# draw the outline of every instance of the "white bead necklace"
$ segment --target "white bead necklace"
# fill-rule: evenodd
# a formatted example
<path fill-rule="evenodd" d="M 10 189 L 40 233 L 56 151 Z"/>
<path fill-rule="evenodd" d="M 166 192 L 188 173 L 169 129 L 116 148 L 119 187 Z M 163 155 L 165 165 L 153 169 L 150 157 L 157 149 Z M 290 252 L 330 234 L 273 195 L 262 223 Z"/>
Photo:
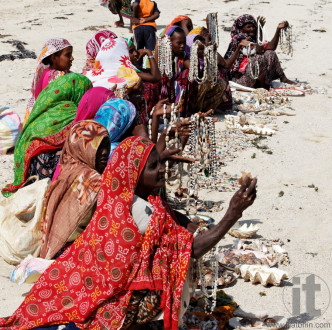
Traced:
<path fill-rule="evenodd" d="M 172 50 L 172 46 L 170 38 L 168 36 L 164 36 L 163 38 L 159 37 L 158 40 L 158 64 L 161 74 L 166 74 L 169 79 L 171 79 L 173 75 L 173 71 Z"/>
<path fill-rule="evenodd" d="M 252 52 L 251 45 L 254 44 L 250 42 L 248 46 L 245 47 L 246 49 L 248 61 L 249 75 L 251 79 L 257 79 L 259 76 L 259 63 L 257 57 L 257 52 L 256 48 L 252 56 Z M 253 72 L 252 64 L 252 60 L 254 63 L 254 69 L 255 71 Z"/>
<path fill-rule="evenodd" d="M 259 46 L 263 46 L 264 44 L 268 39 L 267 34 L 265 28 L 265 24 L 263 27 L 260 21 L 259 19 L 257 22 L 257 43 Z"/>

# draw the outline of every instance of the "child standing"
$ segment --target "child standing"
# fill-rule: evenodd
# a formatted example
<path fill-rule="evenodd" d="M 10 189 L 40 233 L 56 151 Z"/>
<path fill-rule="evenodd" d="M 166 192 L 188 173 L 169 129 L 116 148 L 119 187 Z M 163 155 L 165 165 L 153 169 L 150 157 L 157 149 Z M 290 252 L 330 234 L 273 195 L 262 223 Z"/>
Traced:
<path fill-rule="evenodd" d="M 156 41 L 156 34 L 157 28 L 155 20 L 159 18 L 160 12 L 155 2 L 150 0 L 135 0 L 133 7 L 134 18 L 132 20 L 134 33 L 136 42 L 137 50 L 141 49 L 146 48 L 152 51 L 155 49 Z"/>

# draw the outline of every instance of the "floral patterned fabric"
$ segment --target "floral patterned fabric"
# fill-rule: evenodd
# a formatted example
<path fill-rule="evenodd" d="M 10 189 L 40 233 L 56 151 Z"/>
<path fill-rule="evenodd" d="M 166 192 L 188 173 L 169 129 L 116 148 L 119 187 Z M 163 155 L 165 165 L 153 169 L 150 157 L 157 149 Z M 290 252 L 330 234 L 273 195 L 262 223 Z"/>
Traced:
<path fill-rule="evenodd" d="M 101 86 L 111 90 L 116 85 L 118 89 L 125 86 L 130 87 L 134 86 L 139 80 L 139 78 L 135 70 L 135 68 L 130 61 L 128 45 L 124 38 L 108 38 L 102 44 L 95 61 L 95 69 L 86 72 L 86 76 L 91 80 L 94 87 Z"/>
<path fill-rule="evenodd" d="M 102 177 L 102 185 L 97 202 L 97 209 L 87 228 L 76 240 L 44 273 L 31 290 L 21 305 L 8 320 L 0 319 L 0 327 L 23 330 L 43 325 L 62 324 L 72 321 L 82 329 L 120 329 L 125 319 L 127 308 L 134 290 L 162 290 L 161 307 L 164 312 L 164 321 L 165 329 L 177 329 L 181 294 L 190 259 L 193 236 L 184 228 L 176 224 L 170 207 L 158 196 L 150 195 L 148 199 L 154 210 L 144 237 L 140 233 L 130 213 L 130 209 L 138 180 L 154 144 L 150 141 L 141 137 L 129 137 L 121 143 L 115 151 Z"/>
<path fill-rule="evenodd" d="M 59 164 L 60 168 L 59 175 L 50 187 L 45 197 L 44 206 L 46 210 L 42 225 L 43 231 L 43 241 L 40 256 L 46 259 L 52 259 L 57 252 L 64 246 L 68 239 L 95 204 L 101 185 L 101 181 L 100 174 L 95 170 L 96 158 L 96 154 L 101 142 L 106 138 L 110 144 L 110 139 L 106 128 L 102 125 L 92 120 L 85 120 L 77 123 L 72 127 L 67 137 L 61 156 Z"/>
<path fill-rule="evenodd" d="M 66 39 L 60 38 L 53 38 L 47 40 L 44 45 L 42 51 L 37 60 L 37 65 L 32 85 L 30 97 L 28 103 L 26 112 L 24 120 L 24 126 L 33 108 L 35 102 L 41 90 L 45 87 L 45 83 L 43 83 L 37 94 L 36 92 L 39 81 L 43 74 L 44 70 L 49 68 L 49 66 L 42 63 L 43 59 L 53 54 L 72 45 Z M 47 73 L 47 77 L 42 80 L 47 80 L 48 83 L 63 75 L 68 72 L 53 70 L 49 69 Z"/>
<path fill-rule="evenodd" d="M 78 104 L 85 92 L 92 87 L 91 82 L 87 78 L 80 74 L 74 73 L 70 73 L 59 78 L 55 81 L 49 84 L 40 94 L 36 102 L 32 112 L 18 139 L 14 153 L 14 163 L 15 165 L 14 182 L 2 189 L 3 195 L 7 197 L 12 193 L 16 191 L 23 185 L 27 178 L 31 158 L 45 152 L 49 152 L 63 147 L 66 138 L 76 115 Z"/>
<path fill-rule="evenodd" d="M 106 39 L 111 38 L 115 39 L 117 36 L 116 34 L 108 30 L 103 30 L 98 32 L 90 39 L 86 45 L 86 63 L 84 69 L 83 67 L 83 72 L 88 71 L 94 69 L 95 65 L 95 59 L 99 51 L 102 44 Z"/>

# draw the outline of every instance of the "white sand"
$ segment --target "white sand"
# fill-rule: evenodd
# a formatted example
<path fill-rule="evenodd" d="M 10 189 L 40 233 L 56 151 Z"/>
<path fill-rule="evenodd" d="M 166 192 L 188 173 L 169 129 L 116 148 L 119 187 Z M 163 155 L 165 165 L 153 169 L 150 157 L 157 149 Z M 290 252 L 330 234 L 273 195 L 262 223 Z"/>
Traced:
<path fill-rule="evenodd" d="M 290 257 L 291 265 L 279 267 L 288 271 L 291 277 L 300 273 L 313 273 L 320 276 L 332 290 L 331 269 L 331 224 L 332 182 L 331 173 L 332 157 L 331 153 L 332 141 L 331 125 L 332 121 L 331 107 L 332 67 L 332 3 L 326 0 L 234 1 L 224 2 L 219 0 L 201 1 L 190 1 L 158 0 L 161 15 L 158 21 L 159 28 L 165 27 L 178 13 L 191 16 L 195 26 L 203 25 L 207 12 L 219 11 L 219 26 L 231 26 L 234 18 L 244 13 L 266 16 L 268 34 L 271 38 L 279 21 L 286 19 L 293 25 L 294 43 L 294 58 L 279 54 L 288 77 L 308 81 L 313 86 L 326 86 L 330 92 L 326 95 L 314 95 L 293 99 L 293 106 L 296 111 L 296 117 L 278 117 L 279 130 L 276 135 L 268 139 L 267 144 L 273 152 L 271 156 L 253 148 L 242 152 L 239 157 L 224 169 L 232 174 L 248 169 L 258 177 L 258 197 L 254 205 L 244 213 L 243 220 L 256 220 L 260 226 L 259 235 L 268 238 L 281 238 Z M 2 41 L 15 39 L 27 42 L 26 48 L 35 51 L 38 56 L 44 41 L 51 37 L 65 37 L 73 44 L 75 61 L 72 70 L 80 72 L 85 60 L 85 44 L 95 31 L 85 29 L 90 26 L 111 29 L 120 36 L 129 36 L 128 29 L 112 28 L 116 17 L 93 1 L 55 1 L 25 0 L 20 3 L 0 0 L 0 55 L 8 53 L 14 47 Z M 12 107 L 23 118 L 35 67 L 36 60 L 27 59 L 0 62 L 0 105 Z M 282 301 L 283 288 L 266 288 L 239 280 L 237 284 L 225 290 L 247 311 L 265 310 L 271 315 L 289 315 Z M 13 267 L 0 260 L 0 316 L 8 316 L 20 305 L 31 286 L 27 285 L 19 286 L 8 281 L 8 277 Z M 0 187 L 13 180 L 13 155 L 0 156 Z M 230 39 L 229 33 L 220 28 L 220 43 L 219 50 L 223 55 Z M 331 305 L 327 312 L 313 322 L 325 322 L 332 321 Z M 227 206 L 231 193 L 214 194 L 214 199 L 224 200 Z M 326 28 L 326 33 L 313 32 L 318 28 Z M 224 244 L 232 243 L 232 238 L 227 235 Z M 320 189 L 307 188 L 311 183 Z M 284 191 L 284 197 L 278 197 L 279 191 Z M 69 19 L 54 19 L 54 17 L 65 17 Z M 261 297 L 259 292 L 265 292 L 266 296 Z M 303 315 L 298 321 L 306 320 Z M 256 152 L 256 158 L 250 158 Z"/>

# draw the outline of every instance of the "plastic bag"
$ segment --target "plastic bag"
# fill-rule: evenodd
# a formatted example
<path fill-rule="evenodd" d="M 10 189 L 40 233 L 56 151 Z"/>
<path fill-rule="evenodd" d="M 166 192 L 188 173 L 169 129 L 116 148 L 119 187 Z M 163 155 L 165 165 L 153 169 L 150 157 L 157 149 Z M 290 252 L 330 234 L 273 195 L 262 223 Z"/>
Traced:
<path fill-rule="evenodd" d="M 40 180 L 18 190 L 15 194 L 0 202 L 0 254 L 7 263 L 16 265 L 29 255 L 36 257 L 39 256 L 41 246 L 42 236 L 41 226 L 44 196 L 50 184 L 51 180 L 47 179 Z"/>

